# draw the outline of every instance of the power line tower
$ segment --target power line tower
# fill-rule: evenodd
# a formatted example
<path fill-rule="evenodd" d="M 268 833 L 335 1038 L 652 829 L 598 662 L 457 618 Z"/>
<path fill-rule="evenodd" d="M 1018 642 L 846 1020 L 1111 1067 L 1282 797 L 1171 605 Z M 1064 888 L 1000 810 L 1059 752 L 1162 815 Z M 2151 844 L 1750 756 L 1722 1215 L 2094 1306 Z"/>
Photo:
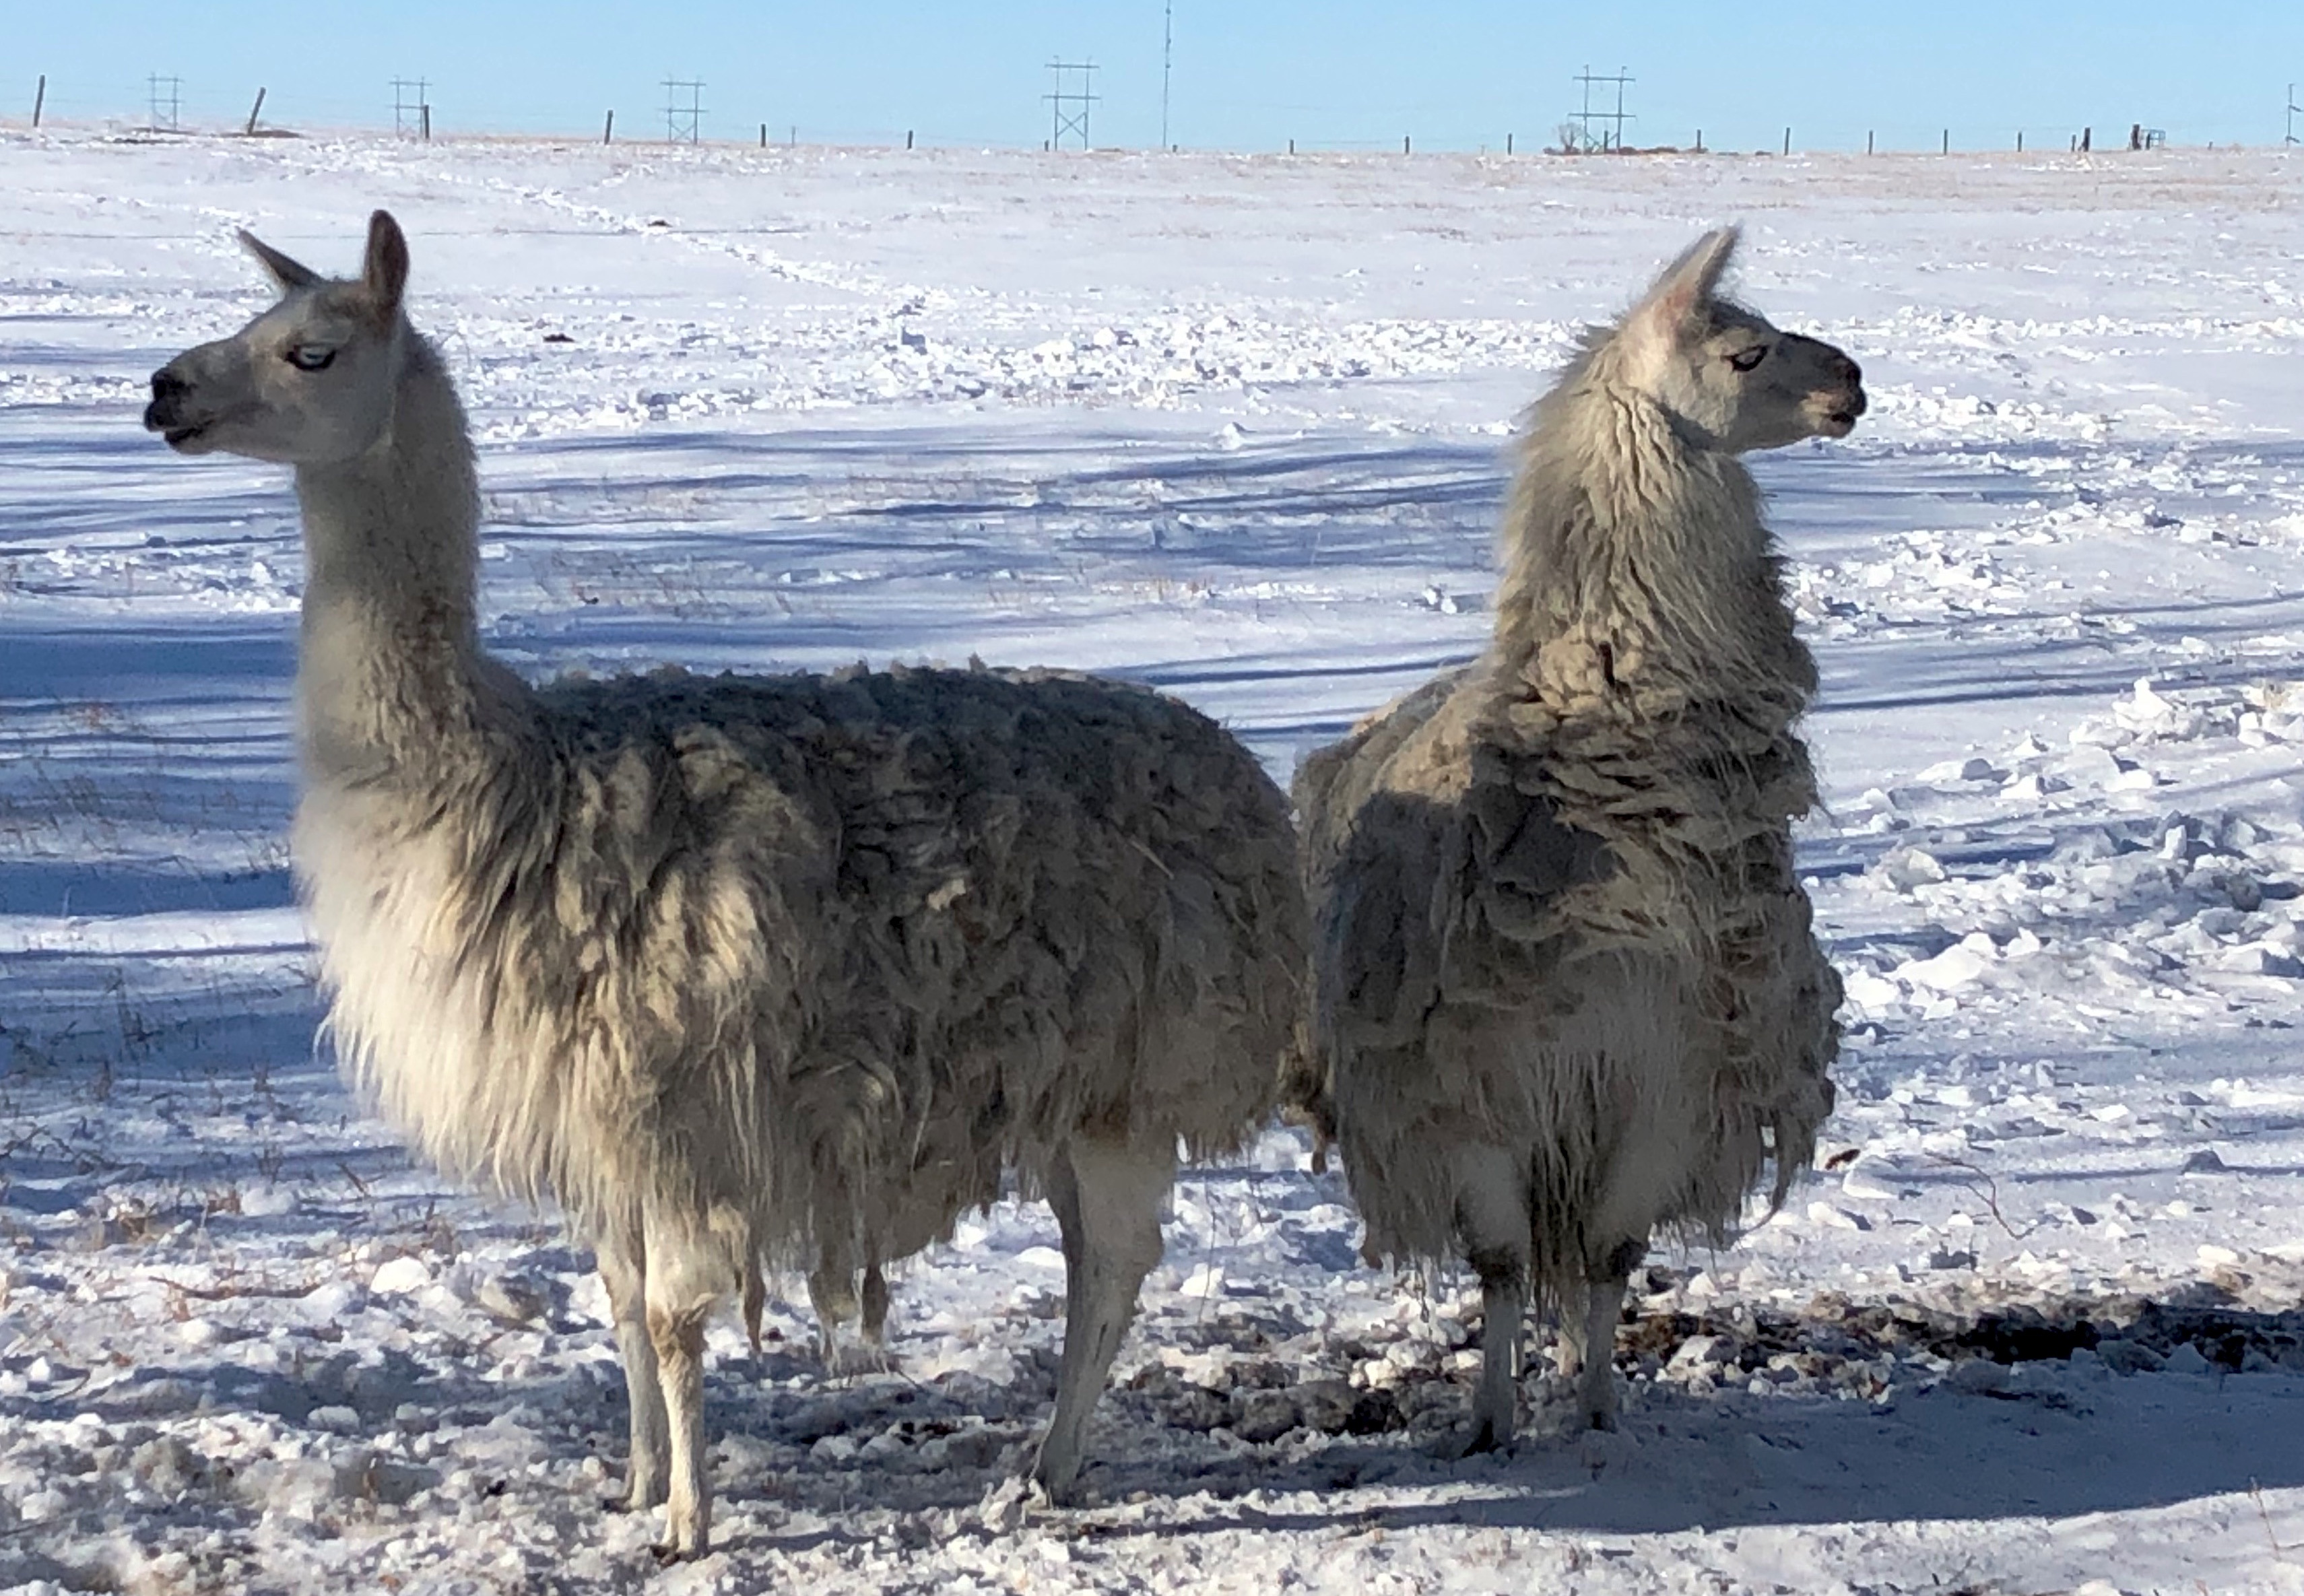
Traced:
<path fill-rule="evenodd" d="M 148 131 L 175 132 L 180 131 L 181 77 L 153 74 L 148 77 L 150 116 Z"/>
<path fill-rule="evenodd" d="M 1062 149 L 1064 137 L 1076 134 L 1082 150 L 1092 148 L 1089 134 L 1090 106 L 1101 97 L 1091 91 L 1096 64 L 1091 62 L 1067 63 L 1056 58 L 1048 63 L 1055 75 L 1055 91 L 1045 97 L 1052 106 L 1051 149 Z M 1067 73 L 1078 73 L 1080 87 L 1076 91 L 1067 91 Z"/>
<path fill-rule="evenodd" d="M 394 137 L 428 138 L 429 127 L 428 103 L 428 79 L 410 80 L 395 78 L 392 80 L 394 100 Z"/>
<path fill-rule="evenodd" d="M 1164 38 L 1161 146 L 1164 151 L 1170 148 L 1169 123 L 1170 84 L 1173 57 L 1173 0 L 1168 0 L 1164 8 Z"/>
<path fill-rule="evenodd" d="M 700 143 L 700 126 L 703 109 L 699 99 L 705 82 L 699 80 L 687 80 L 668 78 L 663 81 L 668 97 L 665 110 L 668 142 Z M 682 95 L 686 95 L 686 104 L 682 104 Z"/>
<path fill-rule="evenodd" d="M 1625 87 L 1634 80 L 1622 68 L 1615 75 L 1594 75 L 1588 65 L 1575 80 L 1582 89 L 1582 108 L 1570 118 L 1577 125 L 1580 148 L 1611 152 L 1623 148 L 1623 123 L 1637 118 L 1624 110 Z M 1593 109 L 1594 88 L 1614 89 L 1614 110 Z M 1594 124 L 1605 124 L 1595 138 Z"/>

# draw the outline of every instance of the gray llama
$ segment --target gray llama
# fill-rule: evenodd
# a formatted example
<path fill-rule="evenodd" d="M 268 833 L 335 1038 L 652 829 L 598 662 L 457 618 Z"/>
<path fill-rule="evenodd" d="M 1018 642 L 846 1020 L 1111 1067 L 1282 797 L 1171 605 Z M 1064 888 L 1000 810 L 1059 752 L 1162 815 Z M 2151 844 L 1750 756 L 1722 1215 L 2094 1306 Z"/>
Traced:
<path fill-rule="evenodd" d="M 1858 367 L 1836 348 L 1780 330 L 1715 293 L 1737 234 L 1724 229 L 1692 247 L 1614 327 L 1597 332 L 1531 416 L 1501 536 L 1504 567 L 1491 642 L 1477 663 L 1411 693 L 1306 763 L 1296 786 L 1315 919 L 1312 1108 L 1337 1136 L 1374 1254 L 1429 1260 L 1461 1247 L 1485 1288 L 1484 1365 L 1468 1446 L 1504 1445 L 1512 1435 L 1522 1317 L 1529 1293 L 1559 1311 L 1586 1420 L 1611 1428 L 1615 1401 L 1611 1350 L 1628 1277 L 1657 1228 L 1722 1238 L 1770 1161 L 1779 1203 L 1830 1106 L 1840 983 L 1809 932 L 1809 907 L 1794 876 L 1788 825 L 1816 801 L 1809 759 L 1794 729 L 1817 680 L 1782 594 L 1782 567 L 1740 453 L 1851 432 L 1866 406 Z"/>

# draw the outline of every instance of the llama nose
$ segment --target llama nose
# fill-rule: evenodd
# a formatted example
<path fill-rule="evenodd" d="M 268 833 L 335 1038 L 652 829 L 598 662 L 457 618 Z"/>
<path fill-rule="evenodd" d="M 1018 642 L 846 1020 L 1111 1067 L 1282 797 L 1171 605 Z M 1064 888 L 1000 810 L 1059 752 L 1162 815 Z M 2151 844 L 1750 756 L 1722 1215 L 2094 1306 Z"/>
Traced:
<path fill-rule="evenodd" d="M 1842 353 L 1835 356 L 1836 364 L 1834 367 L 1835 375 L 1851 384 L 1859 383 L 1862 376 L 1860 366 L 1851 359 Z"/>
<path fill-rule="evenodd" d="M 157 371 L 149 380 L 154 398 L 144 414 L 144 424 L 148 428 L 157 429 L 171 425 L 179 402 L 191 391 L 191 384 L 170 367 Z"/>

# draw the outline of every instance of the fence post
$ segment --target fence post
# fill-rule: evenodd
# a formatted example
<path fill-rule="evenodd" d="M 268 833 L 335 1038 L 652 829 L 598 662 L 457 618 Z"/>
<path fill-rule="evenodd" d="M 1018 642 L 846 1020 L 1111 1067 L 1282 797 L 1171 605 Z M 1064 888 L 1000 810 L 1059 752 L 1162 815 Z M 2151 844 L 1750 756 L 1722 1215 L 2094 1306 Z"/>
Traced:
<path fill-rule="evenodd" d="M 759 124 L 759 147 L 764 150 L 767 146 L 767 125 L 765 122 Z"/>
<path fill-rule="evenodd" d="M 2024 135 L 2022 131 L 2019 130 L 2016 136 L 2016 149 L 2017 153 L 2022 153 L 2024 148 Z"/>
<path fill-rule="evenodd" d="M 1696 131 L 1695 144 L 1695 152 L 1700 154 L 1705 152 L 1704 141 L 1702 130 L 1698 127 Z"/>
<path fill-rule="evenodd" d="M 261 108 L 266 94 L 266 89 L 260 86 L 258 91 L 244 129 L 245 135 L 250 137 L 255 135 Z"/>
<path fill-rule="evenodd" d="M 1513 134 L 1508 131 L 1506 144 L 1506 152 L 1508 156 L 1513 155 Z"/>
<path fill-rule="evenodd" d="M 420 141 L 429 142 L 431 134 L 431 128 L 428 102 L 419 106 L 420 121 Z"/>
<path fill-rule="evenodd" d="M 914 148 L 914 131 L 909 129 L 906 135 L 905 148 L 909 151 Z"/>
<path fill-rule="evenodd" d="M 1868 156 L 1875 152 L 1875 133 L 1868 129 L 1867 146 Z"/>
<path fill-rule="evenodd" d="M 612 143 L 614 112 L 611 107 L 606 113 L 604 127 L 603 141 L 604 146 Z"/>
<path fill-rule="evenodd" d="M 1404 134 L 1402 143 L 1404 156 L 1411 154 L 1410 141 L 1410 138 Z"/>
<path fill-rule="evenodd" d="M 1943 133 L 1941 153 L 1948 155 L 1949 151 L 1949 131 L 1947 128 Z"/>
<path fill-rule="evenodd" d="M 38 77 L 32 118 L 32 127 L 37 130 L 39 126 L 44 105 L 46 79 L 44 73 Z"/>
<path fill-rule="evenodd" d="M 1783 145 L 1783 152 L 1785 156 L 1789 156 L 1792 140 L 1792 129 L 1788 126 L 1784 131 Z"/>

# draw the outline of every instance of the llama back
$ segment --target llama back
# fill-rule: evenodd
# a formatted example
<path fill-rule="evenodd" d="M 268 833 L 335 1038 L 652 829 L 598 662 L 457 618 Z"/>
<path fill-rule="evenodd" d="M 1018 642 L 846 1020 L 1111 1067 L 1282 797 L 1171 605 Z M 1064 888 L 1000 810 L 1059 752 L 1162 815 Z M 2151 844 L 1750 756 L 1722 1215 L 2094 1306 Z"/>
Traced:
<path fill-rule="evenodd" d="M 548 688 L 535 730 L 551 756 L 479 761 L 475 769 L 535 771 L 528 781 L 442 781 L 423 793 L 316 788 L 298 834 L 335 999 L 331 1025 L 354 1072 L 443 1168 L 522 1196 L 555 1196 L 589 1228 L 626 1215 L 645 1193 L 737 1215 L 744 1246 L 798 1260 L 827 1229 L 936 1229 L 997 1192 L 1000 1171 L 1086 1127 L 1178 1136 L 1198 1153 L 1232 1146 L 1271 1108 L 1305 940 L 1283 800 L 1249 756 L 1205 716 L 1146 691 L 1080 677 L 904 670 L 772 679 L 660 676 Z"/>

